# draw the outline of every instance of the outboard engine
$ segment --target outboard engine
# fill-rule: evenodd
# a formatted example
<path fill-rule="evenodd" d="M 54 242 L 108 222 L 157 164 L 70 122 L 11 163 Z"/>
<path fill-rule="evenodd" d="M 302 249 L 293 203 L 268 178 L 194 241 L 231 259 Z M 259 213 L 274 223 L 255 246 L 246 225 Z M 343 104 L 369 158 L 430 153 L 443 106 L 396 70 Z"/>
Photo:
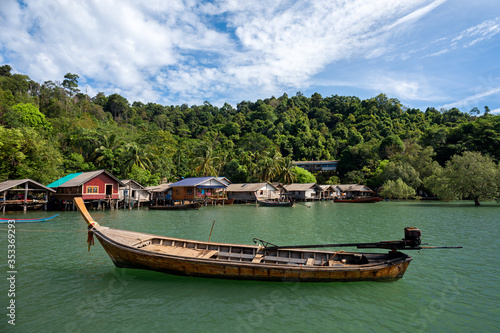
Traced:
<path fill-rule="evenodd" d="M 405 237 L 403 240 L 409 243 L 408 246 L 417 248 L 420 246 L 421 242 L 421 233 L 420 229 L 413 227 L 405 227 L 404 232 Z"/>

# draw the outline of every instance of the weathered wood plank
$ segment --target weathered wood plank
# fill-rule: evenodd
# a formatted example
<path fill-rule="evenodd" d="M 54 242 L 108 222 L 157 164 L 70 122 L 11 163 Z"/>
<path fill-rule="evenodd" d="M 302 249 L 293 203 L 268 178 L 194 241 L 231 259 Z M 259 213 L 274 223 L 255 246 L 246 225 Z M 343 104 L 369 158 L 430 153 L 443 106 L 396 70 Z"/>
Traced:
<path fill-rule="evenodd" d="M 204 250 L 188 248 L 172 246 L 168 246 L 153 244 L 140 248 L 142 250 L 171 255 L 193 258 L 200 258 L 207 259 L 211 257 L 216 254 L 217 254 L 218 250 Z"/>

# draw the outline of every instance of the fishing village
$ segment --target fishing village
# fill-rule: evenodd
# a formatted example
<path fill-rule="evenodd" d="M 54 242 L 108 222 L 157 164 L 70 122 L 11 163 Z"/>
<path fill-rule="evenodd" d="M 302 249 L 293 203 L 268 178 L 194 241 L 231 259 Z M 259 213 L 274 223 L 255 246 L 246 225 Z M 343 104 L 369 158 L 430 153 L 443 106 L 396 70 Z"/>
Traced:
<path fill-rule="evenodd" d="M 234 203 L 253 203 L 266 206 L 291 206 L 296 202 L 318 201 L 357 202 L 377 202 L 383 199 L 367 186 L 357 184 L 339 185 L 321 185 L 314 183 L 296 184 L 266 183 L 255 183 L 233 184 L 225 177 L 192 177 L 175 182 L 145 187 L 134 180 L 120 180 L 105 169 L 89 172 L 80 172 L 67 175 L 45 186 L 31 179 L 11 180 L 0 183 L 0 205 L 2 213 L 10 211 L 23 211 L 40 209 L 47 210 L 77 210 L 73 200 L 80 196 L 92 210 L 150 207 L 148 209 L 174 210 L 181 209 L 198 209 L 203 206 L 230 205 Z M 324 165 L 331 165 L 332 161 L 314 162 L 316 169 Z"/>
<path fill-rule="evenodd" d="M 94 1 L 1 0 L 0 11 L 0 240 L 2 282 L 0 286 L 0 333 L 29 332 L 93 333 L 98 332 L 252 333 L 409 332 L 500 333 L 500 270 L 498 226 L 500 222 L 500 75 L 498 60 L 500 40 L 500 7 L 494 0 L 464 1 L 428 0 L 404 1 L 333 0 L 237 1 Z"/>

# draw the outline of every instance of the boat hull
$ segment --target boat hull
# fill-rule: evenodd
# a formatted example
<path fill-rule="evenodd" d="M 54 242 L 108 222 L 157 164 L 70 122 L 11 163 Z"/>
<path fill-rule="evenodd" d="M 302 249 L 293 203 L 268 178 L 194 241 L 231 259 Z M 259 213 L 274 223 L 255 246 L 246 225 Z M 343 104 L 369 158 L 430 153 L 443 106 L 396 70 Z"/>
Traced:
<path fill-rule="evenodd" d="M 185 204 L 174 205 L 158 206 L 150 206 L 149 209 L 154 210 L 195 210 L 200 209 L 201 206 L 202 205 L 196 202 L 195 203 Z"/>
<path fill-rule="evenodd" d="M 229 261 L 214 259 L 208 259 L 192 258 L 151 252 L 132 246 L 125 245 L 112 239 L 103 232 L 94 229 L 94 233 L 116 266 L 122 268 L 144 269 L 177 275 L 229 279 L 250 280 L 318 282 L 347 281 L 384 281 L 402 278 L 412 258 L 400 252 L 393 254 L 376 254 L 385 258 L 378 264 L 341 267 L 294 265 L 278 265 L 236 261 Z M 248 249 L 258 248 L 248 245 L 210 243 L 210 248 L 232 245 L 244 247 Z M 145 239 L 149 235 L 143 234 Z"/>
<path fill-rule="evenodd" d="M 6 218 L 0 218 L 0 223 L 8 223 L 8 222 L 13 220 L 17 223 L 28 223 L 45 222 L 50 220 L 58 216 L 60 214 L 58 214 L 51 216 L 52 217 L 33 219 L 20 219 L 14 218 L 10 219 Z"/>
<path fill-rule="evenodd" d="M 265 201 L 260 201 L 259 199 L 258 203 L 260 206 L 273 207 L 291 207 L 295 204 L 292 202 L 283 202 Z"/>
<path fill-rule="evenodd" d="M 347 199 L 334 199 L 334 202 L 339 203 L 373 203 L 382 201 L 382 198 L 378 197 L 368 197 L 370 198 L 365 198 Z"/>

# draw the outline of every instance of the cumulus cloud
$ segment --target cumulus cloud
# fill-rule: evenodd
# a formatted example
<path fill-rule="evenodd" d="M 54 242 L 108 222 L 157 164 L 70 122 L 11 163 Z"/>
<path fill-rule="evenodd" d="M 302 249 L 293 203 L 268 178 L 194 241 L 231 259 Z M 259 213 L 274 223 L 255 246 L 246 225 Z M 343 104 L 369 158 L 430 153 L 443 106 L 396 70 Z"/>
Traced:
<path fill-rule="evenodd" d="M 311 78 L 330 64 L 350 58 L 373 58 L 389 53 L 392 47 L 388 42 L 394 30 L 402 31 L 445 1 L 420 0 L 409 2 L 397 0 L 307 1 L 265 1 L 223 0 L 200 4 L 194 0 L 183 1 L 147 2 L 108 0 L 97 1 L 33 0 L 22 3 L 14 0 L 3 0 L 0 9 L 0 38 L 2 59 L 16 70 L 27 74 L 35 80 L 61 80 L 67 72 L 79 74 L 81 85 L 87 85 L 90 91 L 119 92 L 131 101 L 136 100 L 170 103 L 199 102 L 205 100 L 237 100 L 253 98 L 252 94 L 267 94 L 308 85 Z M 405 84 L 395 83 L 404 95 L 414 96 L 419 88 L 409 83 Z M 488 36 L 486 26 L 468 33 L 479 38 Z M 490 24 L 489 36 L 493 35 L 494 24 Z"/>

